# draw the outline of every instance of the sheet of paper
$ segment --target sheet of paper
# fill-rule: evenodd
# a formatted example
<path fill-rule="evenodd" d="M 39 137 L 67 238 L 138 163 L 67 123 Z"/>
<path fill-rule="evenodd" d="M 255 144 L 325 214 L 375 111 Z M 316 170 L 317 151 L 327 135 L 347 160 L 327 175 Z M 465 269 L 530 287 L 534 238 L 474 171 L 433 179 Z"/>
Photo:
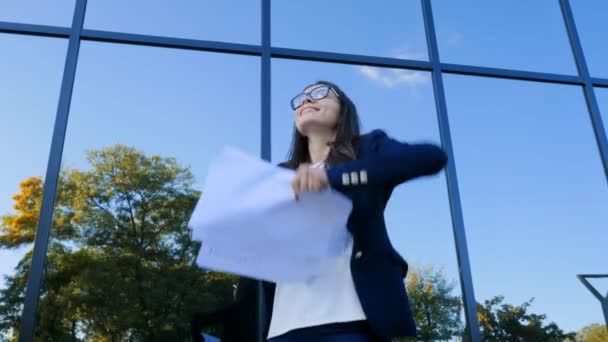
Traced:
<path fill-rule="evenodd" d="M 346 223 L 353 205 L 347 197 L 331 190 L 303 193 L 299 201 L 295 201 L 290 183 L 295 173 L 275 166 L 231 147 L 226 147 L 219 156 L 210 164 L 202 195 L 192 215 L 189 225 L 193 230 L 193 238 L 202 242 L 202 247 L 196 262 L 200 267 L 271 281 L 302 281 L 315 275 L 324 259 L 341 254 L 346 246 L 348 235 Z"/>

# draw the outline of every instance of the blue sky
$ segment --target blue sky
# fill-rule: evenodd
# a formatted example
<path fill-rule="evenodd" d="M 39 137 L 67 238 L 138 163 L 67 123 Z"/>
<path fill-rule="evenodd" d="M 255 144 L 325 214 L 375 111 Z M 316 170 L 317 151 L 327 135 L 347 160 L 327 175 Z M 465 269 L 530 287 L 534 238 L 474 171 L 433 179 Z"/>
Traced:
<path fill-rule="evenodd" d="M 478 302 L 502 293 L 508 302 L 518 304 L 535 296 L 533 310 L 546 313 L 564 329 L 573 330 L 603 319 L 599 304 L 574 276 L 579 273 L 605 273 L 608 212 L 608 191 L 582 92 L 579 87 L 450 75 L 444 79 L 475 290 Z M 235 145 L 255 155 L 260 152 L 260 62 L 254 57 L 82 42 L 63 159 L 64 167 L 86 168 L 85 151 L 119 143 L 134 146 L 147 153 L 175 157 L 182 165 L 191 167 L 200 189 L 209 161 L 224 144 Z M 556 0 L 490 2 L 433 0 L 442 62 L 568 74 L 577 73 Z M 428 73 L 333 64 L 274 59 L 272 63 L 272 160 L 277 163 L 286 155 L 292 127 L 288 100 L 306 85 L 321 78 L 340 84 L 357 104 L 365 131 L 381 127 L 402 141 L 439 141 L 431 78 Z M 0 213 L 9 213 L 19 181 L 29 176 L 44 175 L 67 46 L 66 40 L 0 34 L 0 48 L 3 53 L 0 83 L 0 152 L 6 165 L 0 178 Z M 306 2 L 272 1 L 272 42 L 274 46 L 426 60 L 427 54 L 419 1 L 389 1 L 382 7 L 339 1 L 310 0 Z M 257 1 L 181 1 L 179 7 L 163 1 L 90 0 L 85 23 L 86 28 L 254 44 L 259 44 L 259 7 Z M 445 176 L 440 175 L 402 185 L 396 192 L 386 212 L 389 234 L 396 248 L 414 265 L 437 265 L 459 284 Z M 602 43 L 608 27 L 602 19 L 608 15 L 608 2 L 571 0 L 591 74 L 608 79 L 608 48 Z M 0 6 L 0 20 L 62 26 L 70 24 L 74 1 L 59 0 L 52 2 L 6 0 Z M 25 250 L 1 251 L 0 274 L 10 274 Z M 608 89 L 596 90 L 605 123 L 608 119 Z M 601 291 L 608 291 L 608 282 L 596 282 Z"/>

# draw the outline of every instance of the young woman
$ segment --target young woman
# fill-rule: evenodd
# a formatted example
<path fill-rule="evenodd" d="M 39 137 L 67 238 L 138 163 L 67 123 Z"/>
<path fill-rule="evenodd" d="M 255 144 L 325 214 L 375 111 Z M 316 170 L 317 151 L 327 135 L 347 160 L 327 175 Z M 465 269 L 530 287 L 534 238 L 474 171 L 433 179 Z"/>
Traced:
<path fill-rule="evenodd" d="M 355 105 L 339 87 L 329 82 L 321 81 L 307 87 L 290 102 L 294 113 L 295 127 L 289 160 L 280 165 L 297 171 L 292 183 L 295 197 L 306 191 L 322 191 L 329 187 L 346 195 L 352 200 L 353 208 L 345 228 L 350 232 L 351 239 L 342 256 L 328 259 L 323 273 L 306 283 L 264 283 L 267 315 L 266 335 L 270 342 L 290 342 L 389 341 L 395 337 L 414 336 L 416 330 L 404 284 L 408 265 L 394 249 L 389 240 L 384 221 L 384 209 L 395 187 L 414 178 L 438 173 L 446 164 L 446 156 L 439 146 L 428 144 L 409 144 L 397 141 L 380 130 L 360 135 L 358 114 Z"/>

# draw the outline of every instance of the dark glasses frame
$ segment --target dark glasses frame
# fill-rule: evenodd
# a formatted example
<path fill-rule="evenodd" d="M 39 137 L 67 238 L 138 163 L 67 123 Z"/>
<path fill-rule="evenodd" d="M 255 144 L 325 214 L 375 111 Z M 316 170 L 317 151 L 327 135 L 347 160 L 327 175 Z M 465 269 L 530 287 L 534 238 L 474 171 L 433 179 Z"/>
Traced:
<path fill-rule="evenodd" d="M 304 102 L 304 98 L 308 98 L 312 100 L 321 100 L 325 98 L 329 95 L 330 91 L 334 93 L 337 98 L 341 98 L 340 97 L 336 90 L 332 87 L 328 85 L 321 85 L 312 89 L 308 92 L 303 92 L 297 95 L 291 99 L 290 103 L 292 110 L 297 110 Z M 327 89 L 322 96 L 316 98 L 311 95 L 320 89 Z"/>

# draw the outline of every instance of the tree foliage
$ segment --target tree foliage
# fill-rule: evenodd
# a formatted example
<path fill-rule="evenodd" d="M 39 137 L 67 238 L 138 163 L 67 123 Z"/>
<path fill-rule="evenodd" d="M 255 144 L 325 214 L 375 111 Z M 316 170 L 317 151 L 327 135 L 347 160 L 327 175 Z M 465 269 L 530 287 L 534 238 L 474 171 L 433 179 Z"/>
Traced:
<path fill-rule="evenodd" d="M 608 342 L 608 330 L 605 325 L 597 324 L 591 324 L 583 328 L 578 332 L 574 338 L 568 339 L 568 342 Z"/>
<path fill-rule="evenodd" d="M 189 170 L 178 165 L 175 159 L 147 155 L 133 148 L 118 145 L 88 153 L 89 168 L 85 170 L 63 170 L 59 182 L 37 322 L 36 339 L 42 341 L 188 341 L 190 318 L 193 312 L 212 309 L 231 300 L 232 285 L 237 280 L 233 276 L 208 272 L 197 267 L 195 261 L 200 245 L 192 239 L 187 223 L 200 194 L 192 188 L 194 180 Z M 2 216 L 0 231 L 0 248 L 8 249 L 31 245 L 34 239 L 42 198 L 43 183 L 40 177 L 31 177 L 21 182 L 19 193 L 14 196 L 14 213 Z M 14 337 L 18 335 L 19 318 L 31 257 L 31 250 L 20 262 L 13 275 L 6 277 L 5 287 L 0 292 L 0 330 Z"/>
<path fill-rule="evenodd" d="M 445 275 L 441 270 L 436 270 L 432 267 L 417 269 L 413 269 L 408 272 L 408 276 L 406 284 L 412 310 L 417 326 L 417 339 L 420 341 L 431 341 L 448 340 L 460 334 L 463 328 L 461 318 L 462 303 L 461 298 L 457 295 L 453 294 L 455 283 L 449 281 Z"/>
<path fill-rule="evenodd" d="M 504 296 L 496 296 L 477 306 L 477 312 L 483 341 L 502 341 L 545 342 L 562 341 L 575 335 L 572 333 L 566 333 L 553 322 L 545 323 L 546 318 L 546 314 L 537 314 L 529 312 L 533 299 L 517 306 L 504 303 Z"/>

